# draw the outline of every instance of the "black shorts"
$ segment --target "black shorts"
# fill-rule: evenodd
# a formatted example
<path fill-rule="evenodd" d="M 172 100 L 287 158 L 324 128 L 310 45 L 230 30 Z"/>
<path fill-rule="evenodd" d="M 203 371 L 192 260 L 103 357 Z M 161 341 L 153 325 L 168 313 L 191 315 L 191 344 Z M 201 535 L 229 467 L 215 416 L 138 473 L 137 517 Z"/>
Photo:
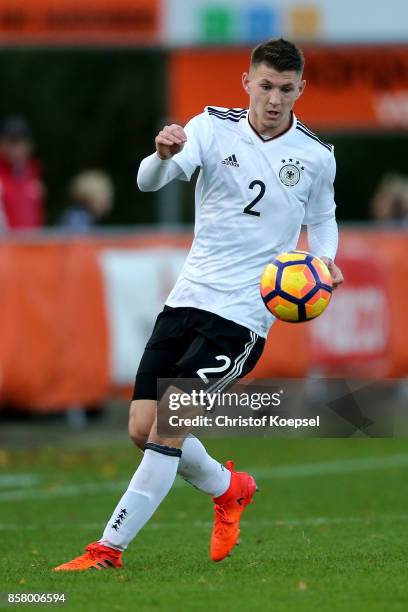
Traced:
<path fill-rule="evenodd" d="M 212 392 L 223 390 L 251 371 L 261 356 L 266 340 L 247 328 L 210 312 L 191 307 L 181 307 L 173 308 L 166 306 L 158 316 L 152 334 L 147 344 L 136 375 L 133 399 L 157 399 L 157 379 L 172 379 L 176 378 L 189 379 L 201 379 L 203 386 Z M 211 386 L 210 379 L 216 379 Z"/>

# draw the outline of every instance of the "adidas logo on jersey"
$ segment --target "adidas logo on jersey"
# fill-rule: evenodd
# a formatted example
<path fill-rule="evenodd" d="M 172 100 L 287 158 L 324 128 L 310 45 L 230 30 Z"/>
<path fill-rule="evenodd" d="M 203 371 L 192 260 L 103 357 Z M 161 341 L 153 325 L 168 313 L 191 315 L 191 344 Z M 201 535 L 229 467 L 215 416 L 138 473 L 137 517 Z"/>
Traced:
<path fill-rule="evenodd" d="M 223 160 L 221 164 L 230 165 L 235 167 L 239 167 L 239 164 L 236 158 L 235 154 L 233 154 Z"/>

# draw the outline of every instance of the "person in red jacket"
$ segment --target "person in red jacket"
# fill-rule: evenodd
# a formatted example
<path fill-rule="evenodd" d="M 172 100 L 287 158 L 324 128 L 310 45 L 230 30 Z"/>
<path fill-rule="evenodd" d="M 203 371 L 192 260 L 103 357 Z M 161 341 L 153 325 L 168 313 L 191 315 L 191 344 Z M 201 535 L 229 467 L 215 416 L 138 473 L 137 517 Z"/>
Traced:
<path fill-rule="evenodd" d="M 33 140 L 31 129 L 24 119 L 17 117 L 10 117 L 3 122 L 0 128 L 0 227 L 6 230 L 37 228 L 42 227 L 44 222 L 44 188 L 41 178 L 39 162 L 32 156 Z"/>

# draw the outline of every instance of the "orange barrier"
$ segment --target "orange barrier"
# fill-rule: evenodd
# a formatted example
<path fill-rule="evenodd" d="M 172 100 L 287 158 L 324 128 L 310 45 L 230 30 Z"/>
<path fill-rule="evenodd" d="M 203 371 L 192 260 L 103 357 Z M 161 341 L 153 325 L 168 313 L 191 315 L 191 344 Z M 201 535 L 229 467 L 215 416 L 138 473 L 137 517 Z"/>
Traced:
<path fill-rule="evenodd" d="M 81 45 L 106 44 L 124 45 L 145 43 L 152 44 L 159 39 L 159 12 L 160 8 L 158 0 L 91 0 L 85 3 L 78 0 L 0 0 L 0 34 L 2 43 L 11 43 L 17 45 L 33 44 L 38 45 L 61 44 Z"/>
<path fill-rule="evenodd" d="M 296 104 L 295 111 L 300 118 L 314 129 L 328 130 L 407 129 L 408 125 L 407 100 L 408 96 L 408 46 L 404 45 L 366 45 L 346 46 L 305 46 L 304 50 L 306 61 L 305 69 L 306 91 Z M 178 49 L 172 52 L 169 63 L 169 117 L 184 123 L 197 114 L 208 104 L 229 107 L 248 107 L 248 97 L 241 84 L 241 74 L 248 69 L 250 49 L 228 48 L 197 49 Z"/>
<path fill-rule="evenodd" d="M 3 240 L 0 246 L 0 402 L 37 411 L 56 410 L 103 401 L 115 389 L 131 386 L 133 373 L 123 384 L 117 364 L 116 330 L 111 313 L 115 285 L 109 284 L 101 257 L 111 254 L 120 258 L 136 254 L 143 267 L 155 258 L 162 267 L 155 302 L 146 306 L 151 318 L 141 323 L 146 335 L 164 298 L 162 289 L 167 287 L 172 253 L 178 253 L 178 266 L 190 242 L 190 236 L 149 234 L 144 236 L 99 237 L 53 240 Z M 408 261 L 406 255 L 407 234 L 343 230 L 338 262 L 344 269 L 346 280 L 344 287 L 335 292 L 331 304 L 323 316 L 311 323 L 296 325 L 278 322 L 272 327 L 263 356 L 251 377 L 301 377 L 312 371 L 334 375 L 364 375 L 381 377 L 408 376 L 408 350 L 406 316 L 408 300 Z M 141 300 L 150 300 L 146 285 L 141 285 L 138 299 L 119 303 L 119 319 L 127 313 L 120 310 L 126 305 L 135 321 L 141 314 Z M 124 276 L 125 287 L 135 281 Z M 135 356 L 132 344 L 127 354 Z M 132 270 L 133 260 L 125 260 Z"/>
<path fill-rule="evenodd" d="M 28 406 L 34 409 L 47 411 L 56 407 L 97 402 L 106 395 L 109 387 L 107 330 L 100 271 L 97 265 L 93 246 L 84 242 L 67 244 L 49 243 L 0 245 L 0 257 L 1 315 L 0 320 L 1 400 L 20 406 Z"/>

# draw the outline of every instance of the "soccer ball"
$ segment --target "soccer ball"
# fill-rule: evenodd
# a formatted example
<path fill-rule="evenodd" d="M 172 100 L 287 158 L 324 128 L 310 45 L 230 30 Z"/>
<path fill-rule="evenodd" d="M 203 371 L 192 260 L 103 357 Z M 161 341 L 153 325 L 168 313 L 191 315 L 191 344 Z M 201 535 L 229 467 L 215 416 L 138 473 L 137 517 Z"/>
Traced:
<path fill-rule="evenodd" d="M 272 262 L 267 265 L 261 276 L 260 289 L 262 298 L 267 309 L 276 317 L 281 320 L 295 323 L 310 320 L 320 315 L 326 308 L 330 301 L 332 292 L 332 282 L 330 272 L 323 261 L 309 253 L 295 250 L 281 254 L 274 258 Z"/>

